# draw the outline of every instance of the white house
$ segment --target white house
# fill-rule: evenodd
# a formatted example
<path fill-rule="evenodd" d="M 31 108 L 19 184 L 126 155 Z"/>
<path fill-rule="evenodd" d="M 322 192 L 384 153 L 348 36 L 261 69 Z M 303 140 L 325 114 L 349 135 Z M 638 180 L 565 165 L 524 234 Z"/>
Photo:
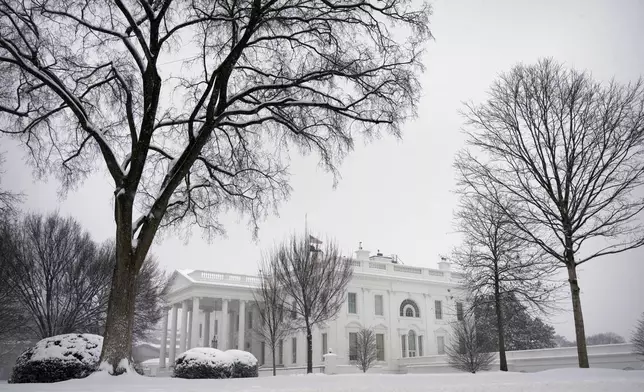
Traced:
<path fill-rule="evenodd" d="M 340 364 L 349 364 L 355 354 L 350 349 L 358 331 L 362 326 L 373 328 L 376 333 L 379 356 L 378 366 L 384 371 L 397 369 L 400 358 L 416 357 L 442 354 L 447 340 L 449 323 L 462 315 L 462 292 L 459 285 L 461 275 L 452 271 L 446 259 L 439 262 L 439 269 L 415 267 L 400 264 L 396 257 L 388 257 L 378 253 L 371 257 L 368 251 L 360 249 L 350 262 L 355 270 L 347 291 L 346 302 L 336 319 L 314 330 L 313 346 L 314 354 L 314 366 L 322 364 L 323 354 L 331 350 L 335 353 Z M 171 288 L 166 300 L 170 306 L 163 320 L 162 330 L 161 347 L 159 364 L 161 368 L 172 366 L 177 355 L 189 348 L 203 346 L 224 349 L 236 348 L 252 352 L 262 364 L 271 364 L 271 354 L 267 346 L 251 333 L 259 318 L 252 293 L 259 283 L 259 277 L 197 270 L 193 271 L 175 271 L 171 279 Z M 284 340 L 276 355 L 276 363 L 286 368 L 306 366 L 306 336 L 302 331 Z M 176 339 L 179 335 L 186 339 Z"/>

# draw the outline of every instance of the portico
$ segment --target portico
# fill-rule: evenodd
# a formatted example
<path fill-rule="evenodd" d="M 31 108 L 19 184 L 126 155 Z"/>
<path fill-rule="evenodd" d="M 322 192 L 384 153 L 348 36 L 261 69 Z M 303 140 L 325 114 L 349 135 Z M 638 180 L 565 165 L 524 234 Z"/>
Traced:
<path fill-rule="evenodd" d="M 232 349 L 239 349 L 256 353 L 259 349 L 259 342 L 253 342 L 252 328 L 258 316 L 253 296 L 253 290 L 259 282 L 257 277 L 236 274 L 216 273 L 201 271 L 175 271 L 171 279 L 171 289 L 166 300 L 168 304 L 162 320 L 161 331 L 162 331 L 159 364 L 161 368 L 171 367 L 179 354 L 196 347 L 211 347 L 223 350 Z"/>

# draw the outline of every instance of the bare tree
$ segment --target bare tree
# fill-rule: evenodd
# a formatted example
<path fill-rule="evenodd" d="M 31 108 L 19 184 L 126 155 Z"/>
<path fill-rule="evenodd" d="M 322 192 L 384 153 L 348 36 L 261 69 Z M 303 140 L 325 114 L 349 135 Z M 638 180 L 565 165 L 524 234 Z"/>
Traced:
<path fill-rule="evenodd" d="M 631 341 L 634 347 L 634 351 L 637 355 L 641 356 L 644 361 L 644 312 L 638 321 L 635 329 L 631 338 Z"/>
<path fill-rule="evenodd" d="M 336 245 L 329 241 L 320 249 L 320 241 L 306 233 L 303 237 L 294 236 L 278 248 L 272 261 L 272 268 L 280 285 L 284 290 L 287 298 L 292 301 L 291 310 L 294 317 L 292 321 L 298 323 L 306 331 L 307 341 L 307 373 L 312 373 L 312 328 L 334 318 L 340 310 L 345 300 L 345 294 L 346 288 L 353 275 L 353 270 L 349 262 L 341 256 Z"/>
<path fill-rule="evenodd" d="M 378 355 L 376 337 L 375 332 L 369 328 L 363 328 L 358 331 L 357 335 L 356 346 L 357 360 L 356 360 L 358 368 L 364 373 L 377 361 Z"/>
<path fill-rule="evenodd" d="M 71 218 L 63 218 L 54 213 L 46 217 L 39 215 L 27 215 L 13 228 L 14 232 L 9 241 L 10 253 L 8 260 L 9 280 L 13 286 L 21 304 L 29 316 L 33 336 L 39 339 L 65 333 L 79 332 L 92 328 L 100 317 L 100 310 L 105 308 L 101 303 L 106 297 L 105 277 L 109 277 L 111 266 L 105 259 L 100 263 L 92 263 L 97 257 L 96 246 L 87 232 L 83 231 L 79 224 Z"/>
<path fill-rule="evenodd" d="M 288 150 L 293 147 L 305 153 L 318 152 L 322 165 L 336 175 L 338 162 L 352 149 L 357 131 L 371 137 L 385 130 L 398 136 L 404 121 L 416 113 L 422 45 L 430 38 L 427 3 L 413 6 L 409 0 L 363 1 L 287 0 L 168 0 L 128 1 L 72 0 L 48 1 L 0 0 L 0 118 L 3 132 L 18 136 L 29 147 L 34 163 L 44 173 L 51 167 L 66 188 L 83 179 L 101 160 L 113 180 L 117 262 L 112 283 L 102 360 L 111 363 L 115 375 L 123 372 L 119 361 L 130 357 L 136 277 L 159 229 L 195 223 L 212 235 L 223 231 L 219 212 L 234 209 L 246 214 L 256 232 L 258 221 L 288 196 Z"/>
<path fill-rule="evenodd" d="M 75 220 L 54 214 L 47 216 L 33 214 L 25 217 L 15 224 L 7 226 L 0 249 L 3 255 L 5 282 L 12 290 L 11 294 L 21 311 L 18 316 L 24 321 L 21 327 L 23 337 L 39 339 L 65 333 L 88 333 L 103 334 L 105 329 L 107 302 L 115 259 L 113 241 L 108 241 L 99 247 L 80 226 Z M 166 289 L 166 277 L 155 261 L 147 259 L 138 275 L 134 332 L 134 340 L 144 340 L 162 317 L 161 299 Z"/>
<path fill-rule="evenodd" d="M 132 338 L 134 342 L 144 342 L 148 340 L 159 325 L 164 313 L 164 299 L 170 288 L 169 284 L 169 277 L 159 265 L 155 258 L 148 254 L 137 276 L 136 285 L 135 303 L 133 333 Z"/>
<path fill-rule="evenodd" d="M 466 110 L 468 143 L 471 148 L 460 152 L 457 167 L 463 185 L 503 210 L 508 200 L 514 212 L 507 215 L 517 229 L 517 234 L 539 246 L 555 260 L 567 269 L 574 315 L 579 367 L 589 367 L 577 270 L 578 266 L 592 259 L 633 249 L 644 245 L 644 231 L 637 218 L 644 206 L 644 198 L 632 194 L 644 181 L 644 108 L 644 85 L 641 80 L 627 86 L 612 82 L 607 85 L 596 82 L 586 73 L 565 69 L 551 60 L 542 60 L 535 65 L 519 65 L 499 79 L 491 88 L 489 100 L 481 105 L 468 105 Z M 592 240 L 595 249 L 582 252 L 582 246 Z"/>
<path fill-rule="evenodd" d="M 445 352 L 447 356 L 450 366 L 465 372 L 476 373 L 477 371 L 488 370 L 494 360 L 494 353 L 486 350 L 477 333 L 474 318 L 468 315 L 461 321 L 457 321 L 453 322 L 448 343 L 445 348 Z"/>
<path fill-rule="evenodd" d="M 504 315 L 504 301 L 517 301 L 539 311 L 544 312 L 553 307 L 556 293 L 561 286 L 550 282 L 550 278 L 558 265 L 547 259 L 546 254 L 532 243 L 517 236 L 511 220 L 505 215 L 509 208 L 501 209 L 480 196 L 470 195 L 467 188 L 463 188 L 459 208 L 456 213 L 457 230 L 463 235 L 463 244 L 453 251 L 452 260 L 460 266 L 465 276 L 464 285 L 468 290 L 471 297 L 471 309 L 475 311 L 480 308 L 484 311 L 493 307 L 496 318 L 496 326 L 501 371 L 507 371 L 505 336 L 504 327 L 510 315 Z M 457 161 L 457 166 L 464 164 Z"/>
<path fill-rule="evenodd" d="M 275 264 L 274 262 L 276 255 L 272 255 L 264 261 L 259 271 L 260 283 L 259 287 L 253 293 L 256 305 L 259 310 L 259 323 L 255 326 L 254 331 L 263 341 L 267 343 L 272 355 L 272 361 L 273 375 L 276 376 L 276 351 L 283 340 L 288 336 L 292 329 L 292 326 L 287 318 L 288 310 L 287 312 L 286 292 L 280 284 L 274 269 Z"/>
<path fill-rule="evenodd" d="M 15 291 L 10 279 L 9 261 L 10 251 L 9 241 L 11 234 L 11 223 L 6 218 L 7 216 L 0 213 L 0 283 L 0 318 L 0 355 L 0 359 L 5 352 L 12 352 L 14 346 L 11 342 L 20 337 L 20 331 L 25 329 L 26 323 L 23 310 L 19 302 Z"/>
<path fill-rule="evenodd" d="M 17 205 L 21 202 L 22 198 L 22 194 L 17 193 L 13 192 L 0 188 L 0 216 L 3 220 L 10 216 L 14 216 L 17 211 Z M 4 162 L 4 158 L 0 150 L 0 185 L 2 177 L 1 179 L 3 173 L 2 166 Z"/>

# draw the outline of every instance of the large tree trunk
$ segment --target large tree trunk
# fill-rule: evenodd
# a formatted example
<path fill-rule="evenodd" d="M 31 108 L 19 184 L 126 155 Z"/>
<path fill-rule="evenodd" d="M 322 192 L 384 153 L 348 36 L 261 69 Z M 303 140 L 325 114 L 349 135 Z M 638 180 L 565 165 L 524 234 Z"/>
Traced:
<path fill-rule="evenodd" d="M 503 371 L 508 371 L 504 338 L 504 323 L 501 300 L 501 295 L 498 282 L 498 278 L 495 284 L 495 305 L 497 324 L 499 350 L 500 370 Z"/>
<path fill-rule="evenodd" d="M 576 272 L 576 266 L 574 263 L 574 256 L 571 255 L 567 257 L 573 260 L 568 265 L 568 274 L 572 300 L 577 345 L 578 359 L 580 368 L 589 368 L 589 364 L 586 341 L 584 324 L 580 296 L 580 288 L 578 284 Z"/>
<path fill-rule="evenodd" d="M 312 356 L 313 356 L 312 347 L 312 336 L 311 327 L 307 322 L 306 326 L 307 340 L 307 374 L 313 372 L 313 364 L 312 366 L 313 361 Z"/>
<path fill-rule="evenodd" d="M 115 217 L 117 229 L 116 236 L 116 259 L 108 303 L 107 317 L 105 329 L 103 346 L 101 354 L 101 363 L 111 364 L 112 374 L 117 375 L 128 371 L 128 364 L 131 359 L 133 322 L 134 318 L 135 296 L 136 291 L 135 280 L 138 272 L 132 244 L 131 224 L 132 220 L 132 202 L 124 195 L 117 193 L 115 211 Z"/>
<path fill-rule="evenodd" d="M 273 345 L 272 352 L 272 364 L 273 376 L 276 376 L 276 352 L 275 354 L 276 349 L 276 345 Z"/>

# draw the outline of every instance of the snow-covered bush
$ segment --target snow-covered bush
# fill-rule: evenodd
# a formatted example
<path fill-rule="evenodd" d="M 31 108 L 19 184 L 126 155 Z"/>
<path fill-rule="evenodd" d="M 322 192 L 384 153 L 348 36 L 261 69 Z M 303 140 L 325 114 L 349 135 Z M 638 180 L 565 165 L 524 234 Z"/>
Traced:
<path fill-rule="evenodd" d="M 232 378 L 243 378 L 258 377 L 258 362 L 255 356 L 249 352 L 244 351 L 240 350 L 227 350 L 226 353 L 230 355 L 233 359 Z"/>
<path fill-rule="evenodd" d="M 245 378 L 252 377 L 258 377 L 258 372 L 257 359 L 249 352 L 238 350 L 234 350 L 222 351 L 217 349 L 200 347 L 191 349 L 180 355 L 175 361 L 174 372 L 173 376 L 178 378 L 195 379 Z"/>
<path fill-rule="evenodd" d="M 66 334 L 46 338 L 40 341 L 33 347 L 22 353 L 18 358 L 10 376 L 9 383 L 48 383 L 86 377 L 98 368 L 103 339 L 101 336 L 90 334 Z"/>
<path fill-rule="evenodd" d="M 178 357 L 175 362 L 173 377 L 189 379 L 212 379 L 231 378 L 232 374 L 234 358 L 228 353 L 212 348 L 194 348 L 185 352 Z"/>

